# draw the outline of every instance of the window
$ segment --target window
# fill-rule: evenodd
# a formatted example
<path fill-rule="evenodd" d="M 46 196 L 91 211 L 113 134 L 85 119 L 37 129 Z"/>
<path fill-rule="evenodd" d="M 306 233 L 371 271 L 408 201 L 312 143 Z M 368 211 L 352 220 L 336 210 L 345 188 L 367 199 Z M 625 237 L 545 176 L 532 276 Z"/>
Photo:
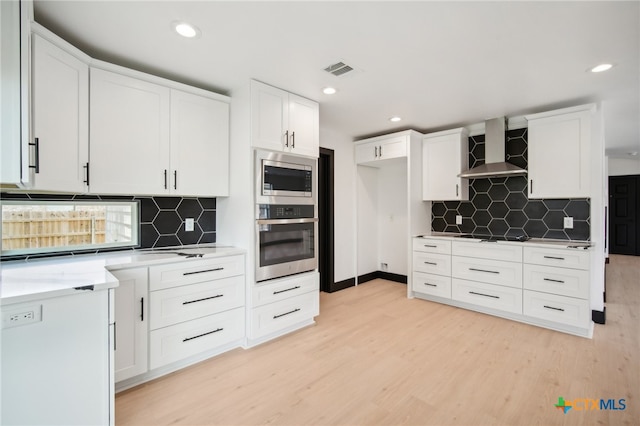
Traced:
<path fill-rule="evenodd" d="M 51 202 L 29 201 L 8 201 L 2 200 L 2 255 L 14 255 L 120 247 L 130 247 L 139 245 L 139 204 L 135 202 L 113 202 L 59 201 Z"/>

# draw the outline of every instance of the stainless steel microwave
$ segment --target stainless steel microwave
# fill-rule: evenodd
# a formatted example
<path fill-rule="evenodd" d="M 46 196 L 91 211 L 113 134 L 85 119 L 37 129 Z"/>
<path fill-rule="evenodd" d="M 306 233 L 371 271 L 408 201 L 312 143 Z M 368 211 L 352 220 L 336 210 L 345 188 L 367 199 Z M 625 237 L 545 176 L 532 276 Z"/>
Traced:
<path fill-rule="evenodd" d="M 317 163 L 316 159 L 269 151 L 255 150 L 255 186 L 256 204 L 315 204 L 317 199 Z"/>

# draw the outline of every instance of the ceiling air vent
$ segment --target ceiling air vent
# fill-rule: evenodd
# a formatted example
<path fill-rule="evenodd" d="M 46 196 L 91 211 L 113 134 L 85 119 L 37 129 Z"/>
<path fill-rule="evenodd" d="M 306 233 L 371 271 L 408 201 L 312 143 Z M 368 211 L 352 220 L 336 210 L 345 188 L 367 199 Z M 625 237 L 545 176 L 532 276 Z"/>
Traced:
<path fill-rule="evenodd" d="M 338 62 L 338 63 L 331 65 L 324 69 L 326 71 L 336 76 L 340 76 L 345 74 L 351 71 L 354 71 L 352 67 L 342 62 Z"/>

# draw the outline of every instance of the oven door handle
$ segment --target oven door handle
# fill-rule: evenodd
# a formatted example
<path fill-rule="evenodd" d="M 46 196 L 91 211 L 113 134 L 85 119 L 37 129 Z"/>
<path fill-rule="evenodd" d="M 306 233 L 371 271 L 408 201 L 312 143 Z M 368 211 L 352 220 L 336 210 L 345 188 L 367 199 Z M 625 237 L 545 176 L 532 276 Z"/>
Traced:
<path fill-rule="evenodd" d="M 297 219 L 259 219 L 256 221 L 258 225 L 281 225 L 292 224 L 311 223 L 318 222 L 318 218 L 299 218 Z"/>

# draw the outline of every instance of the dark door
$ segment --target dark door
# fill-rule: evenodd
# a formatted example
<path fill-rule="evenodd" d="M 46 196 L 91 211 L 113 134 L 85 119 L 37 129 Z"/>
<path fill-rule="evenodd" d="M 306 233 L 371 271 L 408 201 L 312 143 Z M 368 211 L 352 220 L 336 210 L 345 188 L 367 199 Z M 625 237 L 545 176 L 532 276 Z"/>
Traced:
<path fill-rule="evenodd" d="M 318 244 L 319 248 L 318 259 L 318 267 L 320 275 L 320 290 L 326 292 L 331 292 L 334 282 L 334 151 L 329 149 L 320 148 L 320 156 L 318 162 Z"/>
<path fill-rule="evenodd" d="M 638 203 L 640 199 L 638 192 L 639 188 L 640 176 L 611 176 L 609 179 L 609 210 L 610 214 L 609 225 L 609 253 L 614 254 L 640 255 L 639 235 L 640 229 L 638 226 L 639 214 Z"/>

